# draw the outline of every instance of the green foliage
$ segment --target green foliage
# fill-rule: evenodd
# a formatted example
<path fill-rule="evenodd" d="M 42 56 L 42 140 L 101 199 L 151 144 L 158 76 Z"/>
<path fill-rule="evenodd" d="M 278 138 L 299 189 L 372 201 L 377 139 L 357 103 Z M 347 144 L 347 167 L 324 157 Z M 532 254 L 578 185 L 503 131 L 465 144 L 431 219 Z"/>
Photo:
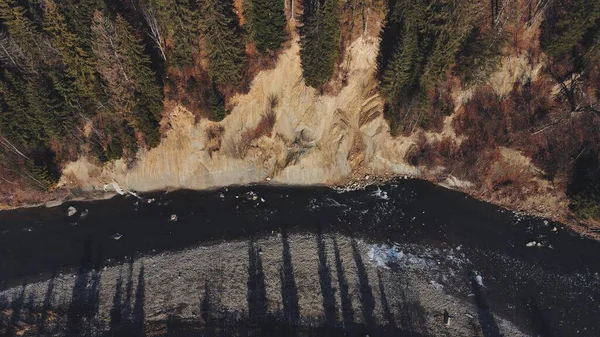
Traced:
<path fill-rule="evenodd" d="M 193 65 L 193 56 L 198 53 L 199 45 L 199 25 L 198 27 L 199 15 L 196 0 L 144 0 L 144 5 L 150 7 L 155 14 L 161 33 L 167 42 L 167 48 L 166 52 L 167 60 L 167 65 L 171 67 L 187 67 Z"/>
<path fill-rule="evenodd" d="M 89 53 L 91 52 L 92 31 L 91 30 L 92 18 L 95 10 L 104 10 L 104 1 L 100 0 L 72 0 L 70 1 L 61 1 L 56 3 L 58 5 L 62 14 L 66 20 L 69 30 L 76 34 L 81 41 L 81 47 Z"/>
<path fill-rule="evenodd" d="M 573 213 L 578 217 L 585 220 L 600 220 L 600 178 L 591 183 L 581 192 L 572 197 L 570 207 Z"/>
<path fill-rule="evenodd" d="M 470 2 L 457 2 L 449 0 L 432 0 L 415 2 L 406 0 L 397 0 L 389 9 L 387 23 L 382 34 L 381 48 L 378 60 L 378 67 L 382 92 L 388 103 L 394 105 L 403 100 L 409 99 L 434 87 L 435 83 L 442 78 L 461 50 L 465 46 L 475 23 L 473 14 L 475 6 Z"/>
<path fill-rule="evenodd" d="M 489 31 L 482 33 L 479 27 L 473 27 L 470 32 L 461 48 L 456 56 L 456 64 L 453 70 L 460 75 L 461 81 L 465 84 L 471 84 L 480 82 L 484 79 L 496 68 L 501 56 L 501 49 L 504 44 L 505 40 L 504 36 L 493 31 Z"/>
<path fill-rule="evenodd" d="M 340 48 L 340 26 L 341 14 L 339 0 L 324 0 L 321 5 L 319 1 L 309 2 L 306 3 L 301 19 L 303 25 L 300 30 L 300 43 L 301 47 L 300 54 L 304 79 L 309 86 L 316 87 L 320 87 L 328 81 L 333 75 Z"/>
<path fill-rule="evenodd" d="M 378 76 L 380 80 L 380 90 L 388 105 L 386 116 L 392 123 L 395 128 L 402 128 L 406 131 L 412 130 L 414 126 L 429 127 L 434 120 L 451 111 L 445 106 L 442 111 L 435 111 L 437 102 L 430 102 L 430 94 L 438 92 L 437 85 L 445 78 L 448 71 L 453 70 L 467 83 L 484 78 L 496 65 L 504 41 L 497 31 L 489 29 L 482 33 L 478 25 L 482 10 L 480 3 L 476 1 L 433 0 L 420 1 L 399 0 L 390 2 L 385 26 L 381 35 L 381 44 L 378 59 Z"/>
<path fill-rule="evenodd" d="M 248 21 L 251 29 L 253 38 L 259 51 L 264 52 L 268 50 L 275 50 L 280 48 L 283 43 L 288 38 L 285 30 L 286 20 L 284 9 L 284 2 L 279 0 L 250 0 L 248 17 Z"/>
<path fill-rule="evenodd" d="M 123 155 L 123 144 L 120 138 L 120 137 L 115 135 L 110 141 L 107 147 L 106 154 L 108 160 L 115 160 L 120 159 Z"/>
<path fill-rule="evenodd" d="M 69 78 L 66 82 L 74 84 L 69 95 L 65 95 L 72 105 L 80 105 L 89 99 L 94 99 L 97 83 L 96 75 L 94 69 L 94 61 L 89 52 L 85 50 L 83 40 L 71 31 L 68 28 L 65 18 L 60 12 L 55 3 L 51 0 L 44 0 L 43 13 L 43 28 L 50 38 L 51 44 L 57 51 L 65 67 L 65 71 Z"/>
<path fill-rule="evenodd" d="M 41 190 L 46 191 L 50 189 L 58 182 L 59 178 L 56 174 L 51 174 L 47 167 L 43 166 L 39 166 L 29 163 L 25 169 L 27 170 L 26 175 L 32 180 L 31 185 Z"/>
<path fill-rule="evenodd" d="M 196 0 L 181 0 L 176 2 L 177 15 L 176 17 L 179 21 L 173 34 L 173 47 L 169 55 L 170 59 L 169 62 L 177 66 L 193 66 L 193 55 L 198 54 L 200 31 L 198 26 L 199 14 L 196 7 Z"/>
<path fill-rule="evenodd" d="M 225 102 L 224 98 L 218 89 L 214 81 L 207 91 L 208 101 L 210 108 L 210 114 L 209 119 L 213 121 L 220 121 L 224 119 L 227 114 L 227 111 L 225 107 Z"/>
<path fill-rule="evenodd" d="M 115 24 L 116 37 L 115 38 L 116 47 L 119 51 L 126 70 L 127 68 L 134 84 L 133 87 L 134 92 L 133 96 L 135 104 L 131 113 L 133 123 L 139 131 L 143 133 L 148 146 L 155 147 L 160 142 L 159 123 L 161 118 L 162 108 L 162 91 L 160 87 L 156 82 L 156 79 L 149 56 L 144 53 L 144 47 L 142 43 L 134 34 L 128 23 L 121 16 L 117 16 Z"/>
<path fill-rule="evenodd" d="M 244 72 L 247 66 L 242 39 L 237 17 L 233 10 L 232 1 L 210 0 L 199 0 L 199 11 L 201 14 L 200 28 L 206 42 L 206 53 L 208 58 L 209 74 L 219 85 L 226 85 L 235 86 L 239 85 L 243 78 Z"/>
<path fill-rule="evenodd" d="M 552 57 L 559 58 L 573 51 L 582 41 L 588 32 L 595 29 L 600 29 L 600 2 L 596 1 L 580 0 L 574 0 L 570 1 L 554 1 L 549 4 L 542 27 L 541 45 L 545 52 Z"/>

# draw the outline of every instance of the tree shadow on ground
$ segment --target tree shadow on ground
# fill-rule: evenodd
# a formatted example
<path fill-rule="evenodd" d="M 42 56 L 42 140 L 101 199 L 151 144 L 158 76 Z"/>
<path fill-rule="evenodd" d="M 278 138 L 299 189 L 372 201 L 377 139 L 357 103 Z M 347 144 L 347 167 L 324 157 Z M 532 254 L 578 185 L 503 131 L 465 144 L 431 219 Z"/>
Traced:
<path fill-rule="evenodd" d="M 542 336 L 547 337 L 551 337 L 556 336 L 560 333 L 556 329 L 551 326 L 551 322 L 546 313 L 540 308 L 539 301 L 536 295 L 538 291 L 534 289 L 534 287 L 530 285 L 524 293 L 528 295 L 521 300 L 525 303 L 524 307 L 528 309 L 527 315 L 534 329 L 536 334 Z"/>
<path fill-rule="evenodd" d="M 266 319 L 268 304 L 266 294 L 265 276 L 263 268 L 261 252 L 261 248 L 257 246 L 255 241 L 252 237 L 248 243 L 248 270 L 247 291 L 248 313 L 249 324 L 258 326 Z"/>
<path fill-rule="evenodd" d="M 325 324 L 325 327 L 333 327 L 337 326 L 337 313 L 335 296 L 332 283 L 331 269 L 328 264 L 327 258 L 326 243 L 322 233 L 320 231 L 316 237 L 318 253 L 318 262 L 319 260 L 318 268 L 320 287 L 323 300 L 323 308 Z"/>
<path fill-rule="evenodd" d="M 143 263 L 140 266 L 138 274 L 135 295 L 133 293 L 134 282 L 133 278 L 134 266 L 134 260 L 132 257 L 128 264 L 127 282 L 125 288 L 125 298 L 123 298 L 123 283 L 122 270 L 120 270 L 115 287 L 115 293 L 113 297 L 113 306 L 110 311 L 110 329 L 107 334 L 108 336 L 123 337 L 140 337 L 145 336 L 145 316 L 144 312 L 145 294 L 145 271 Z"/>
<path fill-rule="evenodd" d="M 469 277 L 473 294 L 474 294 L 474 299 L 477 310 L 478 320 L 483 333 L 484 337 L 500 337 L 501 335 L 499 327 L 495 319 L 492 311 L 485 297 L 482 287 L 477 280 L 477 277 L 475 273 L 471 273 Z"/>
<path fill-rule="evenodd" d="M 335 262 L 339 286 L 340 298 L 342 313 L 343 325 L 345 329 L 349 330 L 353 329 L 354 321 L 354 313 L 348 282 L 346 277 L 342 259 L 337 241 L 337 237 L 333 236 L 333 242 Z"/>
<path fill-rule="evenodd" d="M 352 238 L 351 244 L 358 280 L 358 287 L 363 317 L 368 332 L 374 332 L 376 325 L 374 314 L 375 306 L 375 301 L 369 281 L 368 274 L 358 247 L 356 240 Z"/>
<path fill-rule="evenodd" d="M 280 270 L 281 290 L 281 295 L 283 303 L 283 320 L 290 326 L 294 326 L 299 322 L 300 316 L 298 293 L 298 291 L 294 276 L 292 261 L 292 257 L 289 243 L 289 239 L 287 231 L 283 230 L 281 234 L 282 242 L 282 265 Z"/>
<path fill-rule="evenodd" d="M 98 247 L 98 257 L 93 265 L 92 239 L 90 236 L 84 245 L 83 255 L 75 277 L 75 282 L 73 287 L 71 301 L 67 313 L 66 334 L 69 336 L 88 336 L 92 334 L 94 320 L 98 312 L 99 306 L 99 291 L 101 275 L 100 268 L 102 264 L 101 247 Z"/>

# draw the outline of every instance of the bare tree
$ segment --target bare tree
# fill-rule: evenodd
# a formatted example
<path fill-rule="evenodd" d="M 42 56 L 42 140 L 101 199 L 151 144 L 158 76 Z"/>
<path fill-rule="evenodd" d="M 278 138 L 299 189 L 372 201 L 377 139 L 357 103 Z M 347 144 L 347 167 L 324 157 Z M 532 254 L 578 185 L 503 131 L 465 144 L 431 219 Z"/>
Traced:
<path fill-rule="evenodd" d="M 149 6 L 140 5 L 140 10 L 143 17 L 150 30 L 148 34 L 155 44 L 158 49 L 160 50 L 163 60 L 166 60 L 166 56 L 164 50 L 164 40 L 162 36 L 161 31 L 156 18 L 156 15 L 153 8 Z"/>
<path fill-rule="evenodd" d="M 26 67 L 27 61 L 20 47 L 9 34 L 3 31 L 0 31 L 0 64 L 4 66 L 4 67 L 16 69 L 23 71 L 29 67 Z"/>

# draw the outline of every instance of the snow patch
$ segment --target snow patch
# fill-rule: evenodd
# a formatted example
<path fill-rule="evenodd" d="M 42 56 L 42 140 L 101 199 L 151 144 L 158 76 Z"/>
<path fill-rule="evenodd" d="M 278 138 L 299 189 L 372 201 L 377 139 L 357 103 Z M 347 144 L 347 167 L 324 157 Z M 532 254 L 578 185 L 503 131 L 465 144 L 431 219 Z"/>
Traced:
<path fill-rule="evenodd" d="M 397 262 L 403 258 L 404 256 L 403 252 L 396 250 L 398 248 L 385 245 L 376 246 L 378 245 L 372 245 L 368 253 L 369 259 L 371 263 L 378 267 L 382 267 L 389 270 L 389 265 Z"/>

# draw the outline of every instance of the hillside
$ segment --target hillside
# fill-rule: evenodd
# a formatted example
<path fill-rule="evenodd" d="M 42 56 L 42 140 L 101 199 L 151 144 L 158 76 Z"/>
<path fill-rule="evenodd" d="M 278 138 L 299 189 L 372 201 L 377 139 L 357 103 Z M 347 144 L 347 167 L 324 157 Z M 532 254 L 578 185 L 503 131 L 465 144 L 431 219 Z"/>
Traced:
<path fill-rule="evenodd" d="M 232 3 L 209 0 L 143 0 L 127 2 L 83 0 L 69 4 L 60 2 L 0 0 L 0 177 L 0 202 L 4 208 L 74 197 L 94 197 L 120 189 L 140 191 L 186 188 L 198 189 L 255 182 L 343 185 L 405 175 L 431 180 L 503 206 L 565 221 L 582 231 L 592 234 L 600 218 L 600 63 L 600 4 L 581 0 L 547 1 L 498 0 L 493 2 L 436 0 L 415 4 L 409 1 L 298 1 L 245 0 Z"/>

